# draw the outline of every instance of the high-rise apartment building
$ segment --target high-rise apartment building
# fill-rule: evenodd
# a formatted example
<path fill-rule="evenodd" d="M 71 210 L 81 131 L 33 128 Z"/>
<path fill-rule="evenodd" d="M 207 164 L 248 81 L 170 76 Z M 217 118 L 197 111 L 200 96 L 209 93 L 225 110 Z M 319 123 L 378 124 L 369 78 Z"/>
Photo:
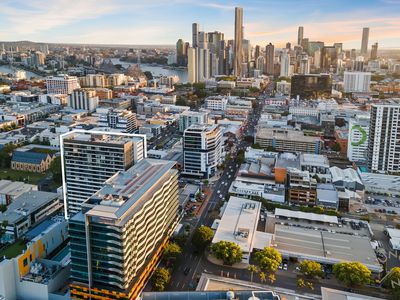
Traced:
<path fill-rule="evenodd" d="M 297 45 L 302 45 L 303 38 L 304 32 L 304 30 L 303 26 L 299 26 L 301 27 L 298 27 L 298 34 Z"/>
<path fill-rule="evenodd" d="M 80 210 L 81 204 L 102 187 L 103 183 L 118 171 L 126 170 L 139 161 L 146 157 L 146 136 L 113 132 L 74 130 L 60 136 L 60 143 L 63 178 L 64 205 L 66 218 Z"/>
<path fill-rule="evenodd" d="M 266 57 L 265 62 L 265 73 L 268 75 L 273 75 L 274 73 L 274 45 L 271 43 L 270 43 L 266 46 L 265 57 Z"/>
<path fill-rule="evenodd" d="M 290 57 L 287 51 L 285 50 L 283 50 L 280 57 L 280 76 L 287 77 L 291 75 L 290 72 Z"/>
<path fill-rule="evenodd" d="M 72 91 L 80 87 L 79 85 L 78 78 L 74 76 L 62 75 L 58 75 L 56 76 L 52 76 L 46 77 L 46 81 L 47 93 L 50 94 L 68 94 L 72 93 Z"/>
<path fill-rule="evenodd" d="M 368 166 L 371 172 L 381 172 L 396 173 L 400 172 L 400 105 L 390 104 L 385 105 L 378 104 L 372 105 L 371 110 L 368 151 Z"/>
<path fill-rule="evenodd" d="M 348 142 L 347 155 L 349 160 L 353 162 L 359 162 L 366 161 L 367 156 L 369 133 L 370 115 L 357 115 L 356 117 L 349 120 L 349 127 Z"/>
<path fill-rule="evenodd" d="M 198 47 L 199 35 L 199 24 L 197 23 L 193 23 L 192 26 L 192 47 L 194 48 Z"/>
<path fill-rule="evenodd" d="M 119 172 L 109 179 L 83 203 L 82 210 L 69 220 L 69 230 L 71 254 L 71 297 L 75 299 L 136 299 L 149 278 L 160 259 L 166 244 L 174 231 L 179 219 L 178 172 L 175 168 L 175 162 L 162 160 L 144 159 L 128 170 Z"/>
<path fill-rule="evenodd" d="M 370 28 L 367 27 L 363 28 L 362 36 L 361 49 L 361 55 L 365 57 L 367 56 L 368 52 L 368 47 L 369 33 L 369 29 Z"/>
<path fill-rule="evenodd" d="M 206 112 L 189 111 L 185 111 L 180 114 L 179 119 L 179 131 L 183 133 L 186 129 L 192 125 L 196 124 L 197 125 L 206 125 L 208 121 L 208 113 Z"/>
<path fill-rule="evenodd" d="M 128 133 L 133 133 L 137 128 L 137 121 L 136 114 L 131 111 L 123 109 L 108 109 L 107 111 L 99 114 L 99 119 L 98 123 L 99 127 L 106 127 L 118 130 L 119 132 Z"/>
<path fill-rule="evenodd" d="M 197 48 L 190 47 L 188 50 L 188 82 L 193 84 L 198 82 L 197 73 L 197 58 L 196 51 L 197 53 Z"/>
<path fill-rule="evenodd" d="M 243 55 L 242 43 L 243 41 L 243 8 L 237 7 L 235 9 L 235 26 L 234 31 L 235 35 L 234 38 L 234 75 L 237 76 L 242 76 L 242 72 L 241 67 L 242 69 Z"/>
<path fill-rule="evenodd" d="M 221 140 L 222 136 L 220 128 L 216 125 L 192 125 L 184 131 L 183 138 L 183 175 L 201 178 L 209 178 L 213 176 L 222 160 L 222 142 Z"/>
<path fill-rule="evenodd" d="M 80 77 L 79 79 L 80 81 L 80 85 L 83 87 L 100 88 L 104 88 L 106 85 L 106 76 L 103 74 L 89 74 L 84 77 Z"/>
<path fill-rule="evenodd" d="M 307 53 L 302 53 L 300 56 L 299 70 L 298 73 L 301 74 L 309 74 L 310 72 L 310 62 L 309 57 Z"/>
<path fill-rule="evenodd" d="M 369 92 L 371 77 L 371 73 L 369 72 L 351 72 L 345 71 L 344 74 L 344 91 L 345 93 L 356 92 Z"/>
<path fill-rule="evenodd" d="M 93 112 L 97 107 L 99 102 L 99 98 L 96 94 L 96 90 L 94 89 L 75 89 L 68 97 L 68 106 L 74 109 L 79 110 L 85 110 L 91 112 Z"/>

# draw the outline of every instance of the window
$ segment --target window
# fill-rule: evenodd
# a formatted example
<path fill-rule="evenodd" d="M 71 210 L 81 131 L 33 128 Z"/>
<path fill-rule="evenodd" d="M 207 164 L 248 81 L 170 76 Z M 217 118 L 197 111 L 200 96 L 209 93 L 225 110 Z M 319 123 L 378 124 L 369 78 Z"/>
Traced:
<path fill-rule="evenodd" d="M 28 264 L 28 261 L 26 257 L 23 261 L 23 265 L 25 268 Z"/>

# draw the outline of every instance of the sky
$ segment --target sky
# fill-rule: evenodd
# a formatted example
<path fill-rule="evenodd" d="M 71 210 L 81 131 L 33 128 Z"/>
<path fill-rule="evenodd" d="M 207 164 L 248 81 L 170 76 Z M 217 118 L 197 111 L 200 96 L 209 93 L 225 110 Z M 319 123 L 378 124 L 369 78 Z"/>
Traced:
<path fill-rule="evenodd" d="M 0 40 L 7 41 L 28 40 L 38 42 L 62 43 L 111 44 L 144 45 L 174 45 L 179 38 L 191 42 L 191 25 L 194 21 L 200 24 L 200 30 L 225 32 L 225 39 L 232 39 L 234 30 L 234 6 L 241 6 L 244 10 L 244 37 L 250 40 L 252 44 L 264 46 L 270 42 L 279 47 L 290 41 L 293 45 L 297 39 L 297 26 L 304 26 L 304 37 L 308 37 L 311 41 L 324 41 L 327 45 L 336 42 L 343 42 L 345 48 L 360 48 L 362 31 L 362 27 L 370 27 L 369 47 L 373 43 L 378 42 L 380 48 L 400 48 L 400 0 L 244 0 L 230 1 L 208 0 L 28 0 L 0 0 Z"/>

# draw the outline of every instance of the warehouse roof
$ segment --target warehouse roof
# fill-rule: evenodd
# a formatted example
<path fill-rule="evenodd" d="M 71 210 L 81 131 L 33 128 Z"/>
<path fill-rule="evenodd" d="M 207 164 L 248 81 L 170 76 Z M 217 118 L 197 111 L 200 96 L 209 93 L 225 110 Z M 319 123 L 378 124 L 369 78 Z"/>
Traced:
<path fill-rule="evenodd" d="M 305 220 L 310 220 L 316 222 L 321 222 L 325 223 L 338 224 L 338 219 L 336 216 L 332 216 L 320 214 L 310 213 L 298 211 L 294 211 L 285 209 L 276 208 L 275 211 L 275 216 L 281 216 L 289 218 L 293 218 Z"/>

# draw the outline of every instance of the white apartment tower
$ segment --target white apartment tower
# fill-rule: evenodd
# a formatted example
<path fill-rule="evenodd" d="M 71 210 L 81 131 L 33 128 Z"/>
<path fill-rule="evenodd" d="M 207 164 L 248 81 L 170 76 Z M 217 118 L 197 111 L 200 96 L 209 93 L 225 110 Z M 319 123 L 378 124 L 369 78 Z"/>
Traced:
<path fill-rule="evenodd" d="M 146 157 L 146 138 L 142 135 L 127 134 L 112 132 L 74 130 L 60 136 L 60 143 L 63 178 L 64 205 L 66 218 L 71 215 L 81 210 L 81 204 L 102 187 L 105 181 L 112 177 L 116 172 L 126 170 L 139 161 Z"/>
<path fill-rule="evenodd" d="M 183 140 L 183 153 L 184 157 L 183 164 L 183 175 L 201 178 L 210 178 L 215 174 L 217 167 L 222 161 L 222 140 L 221 142 L 222 135 L 218 125 L 192 125 L 184 131 Z"/>
<path fill-rule="evenodd" d="M 370 83 L 371 79 L 371 73 L 369 72 L 351 72 L 345 71 L 344 74 L 344 91 L 345 93 L 356 92 L 369 92 Z"/>
<path fill-rule="evenodd" d="M 356 117 L 349 120 L 348 148 L 347 151 L 348 159 L 353 162 L 361 162 L 366 161 L 367 157 L 368 145 L 369 132 L 370 116 L 368 115 L 357 115 Z"/>
<path fill-rule="evenodd" d="M 379 172 L 396 173 L 400 172 L 400 105 L 388 104 L 386 105 L 372 105 L 371 112 L 368 149 L 368 166 L 371 172 Z"/>
<path fill-rule="evenodd" d="M 74 109 L 79 110 L 85 110 L 91 112 L 93 112 L 97 107 L 99 102 L 99 98 L 96 94 L 96 90 L 94 89 L 75 89 L 68 97 L 68 106 L 69 106 Z"/>

